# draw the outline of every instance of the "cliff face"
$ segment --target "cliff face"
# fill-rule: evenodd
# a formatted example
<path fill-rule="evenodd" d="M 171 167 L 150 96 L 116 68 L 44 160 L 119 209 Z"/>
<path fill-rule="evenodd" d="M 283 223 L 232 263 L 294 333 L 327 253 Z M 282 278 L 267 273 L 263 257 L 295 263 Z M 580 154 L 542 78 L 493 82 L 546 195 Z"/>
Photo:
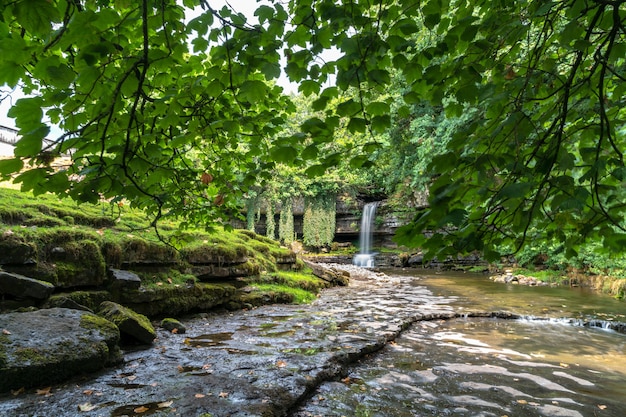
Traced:
<path fill-rule="evenodd" d="M 335 218 L 336 224 L 335 241 L 341 243 L 351 243 L 358 247 L 363 209 L 368 200 L 347 198 L 339 196 L 337 200 Z M 384 199 L 377 209 L 373 230 L 373 247 L 396 247 L 392 239 L 397 228 L 405 224 L 410 220 L 414 209 L 408 206 L 404 209 L 399 209 L 388 204 Z M 304 206 L 303 201 L 295 201 L 293 205 L 294 221 L 294 227 L 299 239 L 302 238 Z M 260 218 L 255 224 L 255 232 L 265 236 L 266 230 L 266 214 L 262 206 Z M 234 227 L 245 228 L 246 224 L 242 222 Z M 279 215 L 275 213 L 275 224 L 279 224 Z"/>

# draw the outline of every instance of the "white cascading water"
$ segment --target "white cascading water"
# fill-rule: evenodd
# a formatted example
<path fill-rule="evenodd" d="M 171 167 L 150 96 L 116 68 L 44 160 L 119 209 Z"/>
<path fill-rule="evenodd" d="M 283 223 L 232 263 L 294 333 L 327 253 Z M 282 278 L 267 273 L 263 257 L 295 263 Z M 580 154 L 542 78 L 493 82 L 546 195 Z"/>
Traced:
<path fill-rule="evenodd" d="M 372 202 L 370 203 L 366 203 L 363 209 L 363 213 L 361 222 L 360 239 L 360 253 L 354 256 L 353 263 L 355 265 L 365 267 L 374 267 L 374 254 L 372 252 L 372 239 L 376 210 L 380 202 Z"/>

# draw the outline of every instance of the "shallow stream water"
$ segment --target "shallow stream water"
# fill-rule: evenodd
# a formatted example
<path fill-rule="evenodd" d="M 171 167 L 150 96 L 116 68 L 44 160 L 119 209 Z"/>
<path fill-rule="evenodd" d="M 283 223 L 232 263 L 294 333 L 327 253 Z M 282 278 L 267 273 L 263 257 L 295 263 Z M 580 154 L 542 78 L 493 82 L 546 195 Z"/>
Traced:
<path fill-rule="evenodd" d="M 433 274 L 426 271 L 389 271 L 384 275 L 368 273 L 352 278 L 350 286 L 326 289 L 312 305 L 272 305 L 246 311 L 211 313 L 181 318 L 187 328 L 187 334 L 174 334 L 158 329 L 158 338 L 152 346 L 126 350 L 124 365 L 81 377 L 52 387 L 0 396 L 0 416 L 14 417 L 55 416 L 115 417 L 170 416 L 214 417 L 233 416 L 388 416 L 495 416 L 614 417 L 626 415 L 626 334 L 584 325 L 590 320 L 601 319 L 606 323 L 625 321 L 626 303 L 578 289 L 518 286 L 493 283 L 480 274 Z"/>
<path fill-rule="evenodd" d="M 626 309 L 625 302 L 578 288 L 527 287 L 508 284 L 495 284 L 481 275 L 448 273 L 438 274 L 424 271 L 414 285 L 424 285 L 437 295 L 450 297 L 450 303 L 461 316 L 454 319 L 417 322 L 382 350 L 359 361 L 343 379 L 322 384 L 308 402 L 302 406 L 294 416 L 520 416 L 584 417 L 589 416 L 626 416 L 626 335 L 599 327 L 588 327 L 583 324 L 598 319 L 605 321 L 624 320 Z M 523 316 L 519 319 L 475 318 L 462 316 L 478 310 L 507 312 Z M 415 272 L 386 271 L 414 276 Z"/>

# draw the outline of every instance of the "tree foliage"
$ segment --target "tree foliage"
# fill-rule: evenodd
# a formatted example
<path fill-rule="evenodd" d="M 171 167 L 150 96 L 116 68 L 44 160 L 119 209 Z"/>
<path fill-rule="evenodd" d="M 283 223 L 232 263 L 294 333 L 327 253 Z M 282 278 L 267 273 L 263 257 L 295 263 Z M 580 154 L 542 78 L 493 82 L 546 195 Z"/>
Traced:
<path fill-rule="evenodd" d="M 416 116 L 415 106 L 428 101 L 438 114 L 464 121 L 449 132 L 444 151 L 422 171 L 430 184 L 430 205 L 399 233 L 398 242 L 425 247 L 442 256 L 479 249 L 494 259 L 504 250 L 517 251 L 531 237 L 562 241 L 570 254 L 584 238 L 603 239 L 609 250 L 623 250 L 626 235 L 623 224 L 625 170 L 623 152 L 625 138 L 626 0 L 408 0 L 361 1 L 295 0 L 258 5 L 255 23 L 228 7 L 216 11 L 205 0 L 10 0 L 0 0 L 2 12 L 0 20 L 0 82 L 12 88 L 19 85 L 30 97 L 18 100 L 10 111 L 22 135 L 15 158 L 0 162 L 0 174 L 7 176 L 29 167 L 16 178 L 25 188 L 38 192 L 51 191 L 88 202 L 101 198 L 126 198 L 155 216 L 176 215 L 193 222 L 223 221 L 238 211 L 245 193 L 253 186 L 264 186 L 277 166 L 296 167 L 306 165 L 306 176 L 315 177 L 346 160 L 351 168 L 369 167 L 374 150 L 385 150 L 383 139 L 395 120 Z M 311 98 L 311 112 L 295 129 L 281 130 L 296 106 L 273 82 L 281 73 L 281 54 L 286 60 L 284 71 L 303 96 Z M 71 151 L 73 163 L 63 171 L 54 171 L 46 165 L 51 154 Z M 367 139 L 329 154 L 341 130 Z M 50 133 L 50 122 L 58 124 L 63 132 L 50 143 L 41 141 Z M 396 73 L 402 84 L 400 96 L 389 93 Z M 324 50 L 337 49 L 338 59 L 324 60 Z M 187 22 L 184 15 L 194 8 L 197 14 Z M 471 107 L 472 117 L 458 119 Z"/>

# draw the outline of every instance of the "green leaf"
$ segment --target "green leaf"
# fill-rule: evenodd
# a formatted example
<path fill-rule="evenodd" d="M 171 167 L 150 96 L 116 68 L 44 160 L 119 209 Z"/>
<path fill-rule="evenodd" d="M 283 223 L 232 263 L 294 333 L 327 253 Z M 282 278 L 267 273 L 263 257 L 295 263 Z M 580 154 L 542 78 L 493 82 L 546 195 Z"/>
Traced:
<path fill-rule="evenodd" d="M 363 133 L 365 132 L 367 128 L 367 124 L 368 124 L 366 120 L 362 118 L 352 117 L 350 120 L 347 127 L 350 132 L 353 133 Z"/>
<path fill-rule="evenodd" d="M 23 168 L 24 164 L 20 158 L 12 158 L 10 159 L 0 159 L 0 174 L 4 175 L 8 175 L 19 172 Z"/>
<path fill-rule="evenodd" d="M 271 156 L 276 162 L 280 162 L 290 164 L 294 163 L 296 161 L 298 154 L 297 150 L 295 148 L 288 146 L 278 146 L 273 148 L 270 152 Z"/>
<path fill-rule="evenodd" d="M 61 21 L 61 15 L 58 9 L 54 6 L 53 2 L 45 0 L 21 0 L 16 3 L 14 7 L 15 16 L 19 24 L 27 31 L 33 34 L 41 36 L 45 35 L 52 30 L 52 23 L 56 23 Z"/>
<path fill-rule="evenodd" d="M 500 198 L 504 199 L 511 198 L 520 198 L 525 197 L 527 193 L 531 188 L 531 183 L 517 182 L 515 183 L 511 183 L 506 185 L 500 190 L 498 194 Z"/>
<path fill-rule="evenodd" d="M 388 103 L 379 101 L 374 101 L 376 102 L 369 103 L 366 107 L 366 112 L 373 116 L 380 115 L 388 115 L 390 112 L 390 107 Z"/>
<path fill-rule="evenodd" d="M 319 93 L 320 89 L 320 85 L 317 81 L 311 80 L 305 80 L 300 83 L 298 90 L 307 97 L 313 94 L 315 94 Z"/>
<path fill-rule="evenodd" d="M 258 80 L 247 80 L 240 86 L 240 94 L 250 103 L 254 103 L 263 101 L 266 97 L 268 93 L 268 89 L 267 85 L 263 82 Z"/>
<path fill-rule="evenodd" d="M 29 131 L 35 128 L 39 127 L 43 113 L 42 109 L 43 103 L 43 99 L 40 97 L 30 97 L 28 98 L 24 98 L 18 99 L 13 107 L 8 111 L 8 116 L 15 119 L 16 126 L 23 130 Z"/>
<path fill-rule="evenodd" d="M 349 163 L 350 167 L 354 169 L 357 169 L 362 167 L 364 163 L 368 161 L 368 157 L 364 155 L 359 155 L 352 158 Z"/>
<path fill-rule="evenodd" d="M 315 159 L 319 155 L 319 151 L 318 146 L 313 144 L 306 147 L 303 151 L 301 155 L 304 160 L 310 160 Z"/>
<path fill-rule="evenodd" d="M 254 15 L 258 17 L 260 24 L 264 24 L 263 23 L 272 19 L 274 14 L 274 10 L 272 7 L 265 5 L 261 5 L 254 13 Z"/>
<path fill-rule="evenodd" d="M 37 128 L 25 133 L 21 133 L 21 138 L 15 143 L 14 155 L 24 157 L 33 156 L 39 153 L 42 149 L 43 139 L 47 136 L 50 131 L 50 127 L 42 125 Z"/>
<path fill-rule="evenodd" d="M 315 165 L 311 166 L 305 170 L 305 174 L 309 177 L 311 178 L 323 176 L 326 173 L 327 167 L 325 164 L 318 164 L 320 165 Z"/>

